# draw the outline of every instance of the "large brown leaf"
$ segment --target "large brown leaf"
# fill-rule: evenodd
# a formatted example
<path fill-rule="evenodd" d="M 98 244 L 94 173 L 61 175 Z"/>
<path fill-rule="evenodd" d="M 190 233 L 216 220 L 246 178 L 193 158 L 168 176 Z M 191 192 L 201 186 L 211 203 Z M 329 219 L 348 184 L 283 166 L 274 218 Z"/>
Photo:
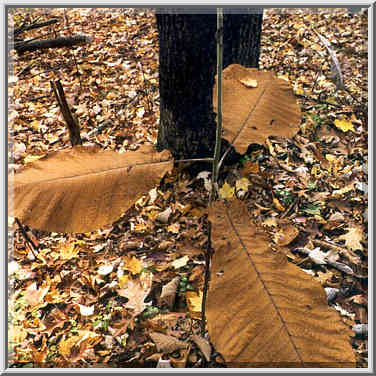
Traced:
<path fill-rule="evenodd" d="M 224 138 L 231 143 L 239 153 L 243 154 L 251 143 L 263 144 L 266 139 L 270 136 L 292 137 L 299 128 L 301 112 L 291 88 L 287 82 L 274 76 L 272 72 L 260 71 L 255 68 L 247 68 L 234 63 L 223 70 L 223 102 L 222 106 Z M 213 93 L 213 102 L 214 110 L 217 111 L 216 104 L 217 88 L 215 83 Z M 257 81 L 257 87 L 247 87 L 247 82 Z"/>
<path fill-rule="evenodd" d="M 325 291 L 313 278 L 291 263 L 279 252 L 274 252 L 269 248 L 267 234 L 251 222 L 245 205 L 237 200 L 228 205 L 217 201 L 210 210 L 209 218 L 212 224 L 212 239 L 214 250 L 210 284 L 207 302 L 207 316 L 210 338 L 216 349 L 221 352 L 230 367 L 330 367 L 355 367 L 354 353 L 349 343 L 350 329 L 346 328 L 338 313 L 328 306 Z"/>
<path fill-rule="evenodd" d="M 71 149 L 52 153 L 46 157 L 33 163 L 14 176 L 14 207 L 14 211 L 11 215 L 21 218 L 23 222 L 35 228 L 57 232 L 84 232 L 93 231 L 116 220 L 134 203 L 137 198 L 146 193 L 157 184 L 165 173 L 172 168 L 173 162 L 168 152 L 157 153 L 152 146 L 143 146 L 135 152 L 127 152 L 123 155 L 113 151 L 103 151 L 96 147 L 75 146 Z"/>

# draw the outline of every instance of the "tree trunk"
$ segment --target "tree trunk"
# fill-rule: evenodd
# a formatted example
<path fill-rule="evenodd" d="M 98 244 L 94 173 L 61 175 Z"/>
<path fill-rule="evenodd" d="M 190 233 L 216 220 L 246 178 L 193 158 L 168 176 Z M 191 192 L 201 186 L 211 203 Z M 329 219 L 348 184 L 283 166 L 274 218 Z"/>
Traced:
<path fill-rule="evenodd" d="M 158 150 L 169 149 L 176 159 L 207 157 L 212 157 L 215 143 L 215 130 L 216 124 L 212 101 L 213 89 L 216 72 L 216 9 L 208 10 L 207 14 L 188 14 L 182 14 L 170 9 L 156 16 L 159 35 L 159 70 L 160 92 L 160 123 L 158 137 Z M 262 10 L 258 10 L 258 14 L 225 14 L 231 11 L 224 9 L 224 46 L 223 67 L 236 63 L 249 67 L 258 67 L 262 17 Z"/>

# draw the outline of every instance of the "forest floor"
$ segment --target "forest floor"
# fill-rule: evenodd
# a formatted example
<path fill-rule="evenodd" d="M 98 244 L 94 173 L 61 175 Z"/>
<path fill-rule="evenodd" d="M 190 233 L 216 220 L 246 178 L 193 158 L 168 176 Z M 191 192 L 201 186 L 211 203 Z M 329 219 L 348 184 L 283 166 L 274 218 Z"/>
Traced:
<path fill-rule="evenodd" d="M 204 284 L 207 238 L 206 205 L 208 197 L 204 178 L 189 176 L 184 170 L 176 169 L 160 185 L 144 196 L 116 222 L 94 232 L 77 234 L 49 233 L 24 227 L 31 241 L 27 240 L 13 217 L 9 217 L 8 231 L 9 235 L 9 347 L 10 367 L 227 367 L 220 355 L 212 348 L 208 334 L 201 336 L 200 299 Z M 239 174 L 248 178 L 250 182 L 243 197 L 251 216 L 270 233 L 270 242 L 284 252 L 288 260 L 310 274 L 326 288 L 329 305 L 338 311 L 343 321 L 354 333 L 349 339 L 357 357 L 357 367 L 367 367 L 368 257 L 367 245 L 368 113 L 368 66 L 367 13 L 349 15 L 346 9 L 267 9 L 264 15 L 260 69 L 271 70 L 291 83 L 303 113 L 299 133 L 291 139 L 273 138 L 253 150 L 221 177 L 220 186 L 234 187 Z M 137 149 L 141 144 L 156 142 L 159 118 L 158 68 L 158 38 L 154 13 L 149 10 L 121 9 L 12 9 L 8 17 L 10 24 L 15 26 L 57 18 L 58 24 L 21 33 L 23 39 L 55 35 L 89 34 L 93 41 L 81 46 L 23 53 L 20 57 L 11 49 L 11 72 L 9 78 L 9 174 L 53 151 L 70 148 L 69 135 L 50 86 L 52 80 L 61 80 L 69 104 L 79 119 L 84 142 L 120 152 Z M 135 283 L 133 292 L 145 310 L 131 321 L 124 306 L 128 300 L 114 293 L 114 286 L 125 283 L 118 271 L 120 262 Z M 338 58 L 347 90 L 337 90 L 331 79 L 331 59 L 311 25 L 319 33 L 328 39 Z M 138 292 L 136 283 L 145 270 L 153 274 L 152 285 L 148 291 Z M 167 296 L 161 297 L 161 292 L 170 281 L 175 281 Z M 326 262 L 327 250 L 336 260 L 336 267 Z M 316 251 L 309 258 L 302 250 Z M 228 189 L 227 195 L 236 195 L 236 189 Z"/>

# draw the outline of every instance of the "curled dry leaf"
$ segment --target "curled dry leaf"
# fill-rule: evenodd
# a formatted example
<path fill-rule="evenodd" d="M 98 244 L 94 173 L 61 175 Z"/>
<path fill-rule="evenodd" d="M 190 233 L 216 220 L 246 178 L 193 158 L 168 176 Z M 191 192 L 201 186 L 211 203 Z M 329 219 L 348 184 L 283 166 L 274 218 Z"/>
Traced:
<path fill-rule="evenodd" d="M 206 339 L 201 336 L 195 335 L 191 335 L 191 338 L 198 347 L 205 357 L 206 361 L 210 361 L 211 353 L 211 347 L 209 343 Z"/>
<path fill-rule="evenodd" d="M 14 183 L 10 190 L 14 187 L 14 211 L 11 215 L 20 218 L 24 223 L 33 227 L 47 231 L 62 232 L 84 232 L 93 231 L 116 220 L 141 196 L 148 193 L 150 189 L 157 184 L 166 172 L 172 169 L 173 163 L 168 151 L 157 153 L 152 146 L 144 145 L 138 151 L 121 154 L 108 150 L 104 151 L 97 147 L 76 146 L 71 149 L 52 153 L 45 157 L 27 166 L 10 181 Z"/>
<path fill-rule="evenodd" d="M 215 202 L 210 210 L 209 219 L 212 224 L 212 242 L 214 249 L 210 284 L 207 301 L 207 316 L 210 339 L 214 346 L 224 357 L 229 367 L 330 367 L 355 367 L 355 355 L 349 342 L 350 330 L 345 326 L 337 312 L 328 306 L 325 292 L 322 286 L 310 276 L 291 263 L 279 252 L 273 252 L 269 247 L 269 238 L 265 231 L 251 222 L 246 206 L 239 200 L 229 203 Z"/>
<path fill-rule="evenodd" d="M 162 212 L 157 215 L 156 219 L 161 222 L 165 224 L 168 223 L 170 216 L 172 212 L 172 209 L 169 207 Z"/>
<path fill-rule="evenodd" d="M 178 277 L 174 277 L 170 282 L 163 286 L 160 298 L 162 302 L 166 303 L 171 311 L 171 308 L 172 310 L 174 304 L 177 290 L 179 283 L 180 278 Z"/>
<path fill-rule="evenodd" d="M 174 337 L 157 332 L 153 332 L 149 334 L 154 343 L 156 344 L 158 353 L 159 352 L 170 353 L 175 351 L 177 350 L 184 349 L 189 345 L 185 342 L 181 341 Z"/>
<path fill-rule="evenodd" d="M 298 236 L 299 232 L 299 231 L 294 225 L 290 224 L 283 224 L 285 225 L 281 225 L 281 230 L 275 233 L 274 238 L 275 241 L 277 245 L 282 246 L 288 245 L 290 243 Z"/>

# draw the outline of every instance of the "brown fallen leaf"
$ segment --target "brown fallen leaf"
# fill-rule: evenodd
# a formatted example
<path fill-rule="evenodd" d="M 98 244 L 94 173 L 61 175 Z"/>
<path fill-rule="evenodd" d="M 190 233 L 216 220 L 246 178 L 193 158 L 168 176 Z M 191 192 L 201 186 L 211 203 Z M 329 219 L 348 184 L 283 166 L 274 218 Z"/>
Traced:
<path fill-rule="evenodd" d="M 122 154 L 109 150 L 102 150 L 97 147 L 79 146 L 53 153 L 32 163 L 9 179 L 10 183 L 9 188 L 14 190 L 14 212 L 9 215 L 20 218 L 26 224 L 38 229 L 57 232 L 86 232 L 93 231 L 116 220 L 141 196 L 148 193 L 160 180 L 166 172 L 171 170 L 174 165 L 168 151 L 157 153 L 152 146 L 144 145 L 134 152 L 129 152 Z"/>
<path fill-rule="evenodd" d="M 179 340 L 175 337 L 159 333 L 160 332 L 153 332 L 149 334 L 149 335 L 153 342 L 156 344 L 158 352 L 169 353 L 173 352 L 180 349 L 184 349 L 188 347 L 188 343 Z"/>
<path fill-rule="evenodd" d="M 255 68 L 246 68 L 237 64 L 233 64 L 223 69 L 223 81 L 222 85 L 223 101 L 222 107 L 223 117 L 223 137 L 232 144 L 239 153 L 244 154 L 251 143 L 263 144 L 269 136 L 291 137 L 298 131 L 301 117 L 301 111 L 289 83 L 274 76 L 272 72 L 260 71 Z M 214 111 L 217 111 L 216 107 L 217 83 L 213 89 L 213 103 Z M 256 81 L 258 85 L 250 89 L 244 85 L 241 81 L 249 82 Z"/>
<path fill-rule="evenodd" d="M 285 246 L 292 242 L 298 235 L 299 231 L 294 225 L 290 224 L 282 224 L 280 230 L 274 234 L 274 240 L 277 245 L 281 246 Z"/>
<path fill-rule="evenodd" d="M 355 355 L 350 343 L 351 332 L 343 323 L 338 313 L 328 306 L 326 294 L 322 286 L 309 275 L 288 261 L 283 254 L 270 250 L 268 233 L 250 220 L 247 208 L 241 201 L 231 201 L 231 203 L 214 202 L 208 217 L 212 225 L 212 242 L 214 249 L 209 290 L 206 309 L 209 335 L 214 346 L 224 357 L 228 366 L 235 367 L 274 367 L 278 368 L 327 367 L 331 368 L 344 367 L 355 367 Z"/>

